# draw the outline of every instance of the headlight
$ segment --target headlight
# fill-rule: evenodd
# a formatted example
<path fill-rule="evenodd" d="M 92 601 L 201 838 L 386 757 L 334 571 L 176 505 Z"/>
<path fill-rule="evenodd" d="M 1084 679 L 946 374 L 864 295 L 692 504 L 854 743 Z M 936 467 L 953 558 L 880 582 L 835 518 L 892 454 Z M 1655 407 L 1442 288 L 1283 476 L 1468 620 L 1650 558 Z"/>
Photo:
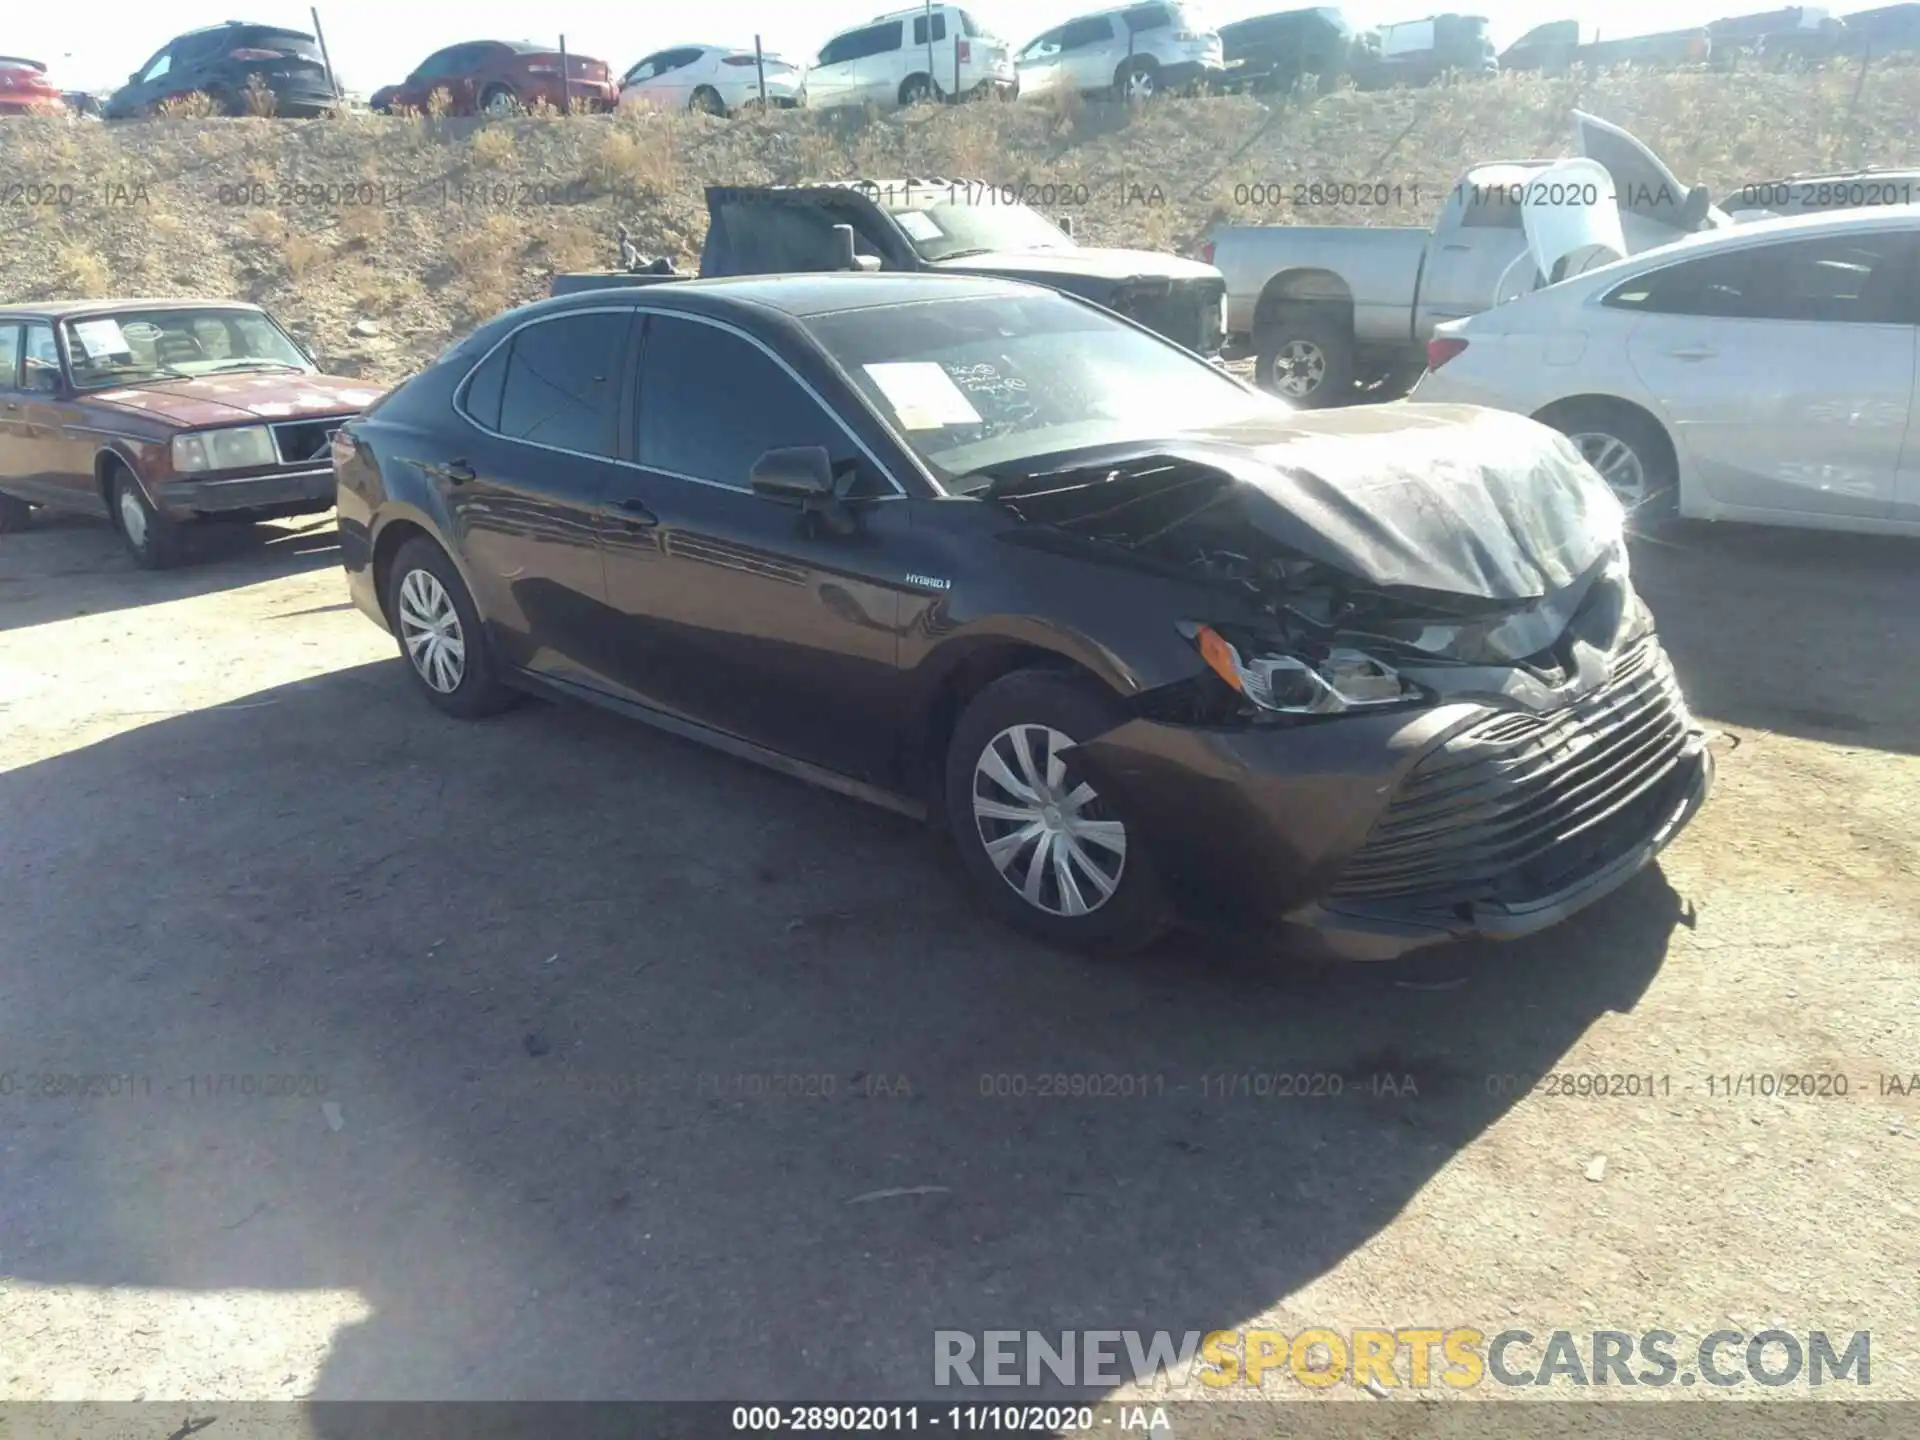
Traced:
<path fill-rule="evenodd" d="M 1336 647 L 1314 662 L 1283 653 L 1247 654 L 1209 625 L 1194 626 L 1192 636 L 1206 663 L 1220 678 L 1262 710 L 1288 714 L 1325 715 L 1398 704 L 1422 698 L 1423 691 L 1405 680 L 1392 667 L 1356 649 Z"/>
<path fill-rule="evenodd" d="M 264 466 L 277 463 L 278 457 L 270 430 L 266 426 L 256 425 L 178 435 L 172 439 L 172 466 L 178 473 L 193 473 Z"/>

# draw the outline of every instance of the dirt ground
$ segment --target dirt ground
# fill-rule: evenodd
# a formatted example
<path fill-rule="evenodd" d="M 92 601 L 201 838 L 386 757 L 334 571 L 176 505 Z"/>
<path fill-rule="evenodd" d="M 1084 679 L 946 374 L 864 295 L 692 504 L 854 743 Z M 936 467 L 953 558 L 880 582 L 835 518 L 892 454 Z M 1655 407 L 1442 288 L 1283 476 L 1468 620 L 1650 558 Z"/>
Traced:
<path fill-rule="evenodd" d="M 219 536 L 193 569 L 135 572 L 103 525 L 58 521 L 0 546 L 0 1398 L 891 1398 L 929 1394 L 935 1329 L 1418 1327 L 1872 1332 L 1871 1391 L 1829 1386 L 1835 1398 L 1920 1398 L 1920 1101 L 1880 1092 L 1879 1077 L 1920 1072 L 1920 550 L 1910 543 L 1726 529 L 1638 547 L 1634 563 L 1697 710 L 1724 729 L 1716 795 L 1659 866 L 1563 928 L 1508 947 L 1468 947 L 1386 967 L 1314 967 L 1177 938 L 1140 961 L 1107 966 L 1047 952 L 976 915 L 939 840 L 904 820 L 604 715 L 534 703 L 482 726 L 441 719 L 410 693 L 391 642 L 346 604 L 330 519 Z M 1274 1100 L 1220 1078 L 1299 1073 L 1413 1076 L 1418 1095 Z M 997 1076 L 1148 1076 L 1132 1099 L 988 1098 Z M 1723 1076 L 1845 1074 L 1845 1098 L 1725 1098 Z M 1658 1093 L 1597 1099 L 1522 1092 L 1535 1075 L 1646 1075 Z M 116 1077 L 77 1097 L 44 1076 Z"/>

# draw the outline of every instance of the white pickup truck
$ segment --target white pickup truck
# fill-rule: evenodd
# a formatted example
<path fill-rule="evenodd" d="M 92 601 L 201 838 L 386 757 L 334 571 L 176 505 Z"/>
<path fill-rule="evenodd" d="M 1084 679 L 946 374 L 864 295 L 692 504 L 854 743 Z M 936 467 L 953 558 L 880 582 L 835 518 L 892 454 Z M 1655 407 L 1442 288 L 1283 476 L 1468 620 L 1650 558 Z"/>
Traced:
<path fill-rule="evenodd" d="M 1217 226 L 1201 253 L 1226 276 L 1229 345 L 1256 354 L 1256 382 L 1307 409 L 1349 398 L 1356 382 L 1382 381 L 1398 393 L 1425 368 L 1425 344 L 1439 323 L 1489 310 L 1501 297 L 1502 280 L 1528 250 L 1521 203 L 1530 182 L 1556 162 L 1543 158 L 1475 165 L 1450 190 L 1434 227 Z M 1577 151 L 1602 165 L 1613 179 L 1613 195 L 1564 197 L 1570 205 L 1616 200 L 1630 254 L 1670 242 L 1694 231 L 1735 224 L 1700 187 L 1683 186 L 1660 159 L 1626 130 L 1575 110 Z"/>

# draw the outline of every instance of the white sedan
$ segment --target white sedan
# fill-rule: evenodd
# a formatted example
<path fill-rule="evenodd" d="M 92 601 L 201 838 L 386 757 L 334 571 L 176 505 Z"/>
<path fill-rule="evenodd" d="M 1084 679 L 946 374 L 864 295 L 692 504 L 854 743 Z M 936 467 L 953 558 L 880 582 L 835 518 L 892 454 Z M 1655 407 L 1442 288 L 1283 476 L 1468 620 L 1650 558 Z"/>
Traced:
<path fill-rule="evenodd" d="M 805 103 L 805 69 L 763 52 L 758 61 L 753 50 L 711 45 L 686 45 L 658 51 L 640 60 L 621 78 L 621 108 L 640 107 L 699 111 L 720 115 L 760 103 L 760 78 L 764 70 L 766 103 L 771 107 L 791 108 Z"/>
<path fill-rule="evenodd" d="M 1920 342 L 1920 204 L 1761 222 L 1699 234 L 1563 280 L 1467 319 L 1441 324 L 1429 346 L 1429 367 L 1410 399 L 1470 403 L 1526 414 L 1564 432 L 1645 522 L 1669 515 L 1920 536 L 1920 426 L 1916 426 L 1916 352 Z"/>

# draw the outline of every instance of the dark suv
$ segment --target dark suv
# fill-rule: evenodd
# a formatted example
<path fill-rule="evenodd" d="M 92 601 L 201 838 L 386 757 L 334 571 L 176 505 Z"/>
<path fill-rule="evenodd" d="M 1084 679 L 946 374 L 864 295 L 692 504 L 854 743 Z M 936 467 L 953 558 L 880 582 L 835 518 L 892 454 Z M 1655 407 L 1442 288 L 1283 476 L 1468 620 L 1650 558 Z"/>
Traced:
<path fill-rule="evenodd" d="M 259 102 L 249 100 L 249 90 L 263 90 L 272 96 L 272 115 L 315 118 L 338 102 L 322 52 L 313 35 L 273 25 L 233 21 L 180 35 L 163 47 L 106 103 L 105 115 L 109 120 L 154 116 L 164 102 L 197 93 L 206 94 L 219 114 L 260 113 Z"/>

